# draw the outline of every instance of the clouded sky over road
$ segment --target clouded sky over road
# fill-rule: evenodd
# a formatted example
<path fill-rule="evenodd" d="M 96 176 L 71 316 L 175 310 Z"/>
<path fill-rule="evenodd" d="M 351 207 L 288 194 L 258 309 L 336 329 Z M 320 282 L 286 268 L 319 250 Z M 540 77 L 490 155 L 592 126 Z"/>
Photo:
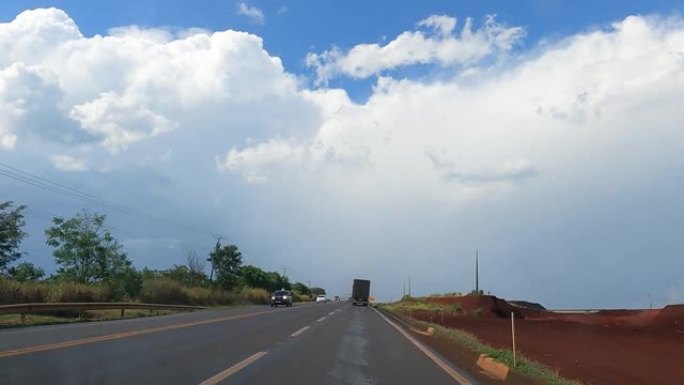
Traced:
<path fill-rule="evenodd" d="M 411 276 L 414 294 L 467 291 L 473 287 L 474 251 L 480 249 L 481 288 L 503 297 L 539 301 L 550 307 L 646 307 L 651 296 L 657 304 L 684 301 L 684 261 L 681 254 L 684 166 L 684 21 L 681 5 L 674 1 L 596 2 L 526 1 L 514 7 L 507 0 L 463 5 L 445 0 L 400 6 L 395 2 L 257 2 L 197 1 L 171 5 L 158 1 L 81 2 L 53 1 L 53 8 L 34 8 L 46 2 L 4 1 L 0 6 L 0 168 L 0 199 L 29 205 L 25 259 L 55 269 L 43 233 L 52 215 L 71 215 L 83 207 L 105 213 L 136 266 L 163 268 L 182 262 L 185 248 L 208 252 L 219 233 L 242 248 L 245 262 L 280 271 L 286 266 L 290 278 L 328 288 L 331 293 L 347 294 L 353 278 L 371 278 L 378 299 L 399 298 L 404 278 Z M 109 202 L 97 202 L 21 183 L 22 170 Z"/>

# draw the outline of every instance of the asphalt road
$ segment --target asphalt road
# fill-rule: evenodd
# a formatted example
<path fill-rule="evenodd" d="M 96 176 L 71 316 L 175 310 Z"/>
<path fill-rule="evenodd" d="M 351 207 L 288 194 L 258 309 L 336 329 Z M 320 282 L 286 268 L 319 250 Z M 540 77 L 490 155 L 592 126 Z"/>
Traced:
<path fill-rule="evenodd" d="M 118 321 L 25 328 L 0 331 L 0 384 L 244 384 L 355 384 L 476 384 L 474 380 L 462 379 L 462 374 L 424 348 L 419 347 L 373 308 L 330 303 L 305 305 L 274 309 L 267 306 L 254 306 Z"/>

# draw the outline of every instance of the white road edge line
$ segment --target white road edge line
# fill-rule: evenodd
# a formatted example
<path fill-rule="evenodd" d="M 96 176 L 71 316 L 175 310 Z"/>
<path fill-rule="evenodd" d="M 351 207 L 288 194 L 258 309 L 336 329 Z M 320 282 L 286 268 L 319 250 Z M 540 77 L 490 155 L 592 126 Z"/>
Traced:
<path fill-rule="evenodd" d="M 377 314 L 402 334 L 407 339 L 429 358 L 461 385 L 472 385 L 472 383 L 466 378 L 453 369 L 450 365 L 440 358 L 438 357 L 426 347 L 407 332 L 398 326 L 375 308 L 372 308 Z"/>
<path fill-rule="evenodd" d="M 239 371 L 243 369 L 268 353 L 263 351 L 255 354 L 243 360 L 227 369 L 204 381 L 198 385 L 215 385 L 233 375 Z"/>
<path fill-rule="evenodd" d="M 310 328 L 310 326 L 304 326 L 295 332 L 291 334 L 291 337 L 295 337 L 301 334 L 306 331 L 306 330 Z"/>
<path fill-rule="evenodd" d="M 325 316 L 320 318 L 316 321 L 318 322 L 322 322 L 326 317 Z"/>
<path fill-rule="evenodd" d="M 328 314 L 331 315 L 332 315 L 336 312 L 334 311 L 332 311 Z"/>

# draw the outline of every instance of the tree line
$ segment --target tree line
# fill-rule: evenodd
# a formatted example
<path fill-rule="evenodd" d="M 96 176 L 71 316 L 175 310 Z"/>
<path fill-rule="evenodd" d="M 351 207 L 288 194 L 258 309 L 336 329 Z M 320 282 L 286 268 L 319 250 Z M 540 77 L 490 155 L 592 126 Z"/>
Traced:
<path fill-rule="evenodd" d="M 163 279 L 175 281 L 187 287 L 201 287 L 215 290 L 234 291 L 243 288 L 263 289 L 271 292 L 281 289 L 291 290 L 302 296 L 313 296 L 326 292 L 321 288 L 310 288 L 301 282 L 291 283 L 287 277 L 273 271 L 266 271 L 254 265 L 244 265 L 239 248 L 233 244 L 222 245 L 218 240 L 207 256 L 201 256 L 195 250 L 185 249 L 186 262 L 161 271 L 148 268 L 136 269 L 121 245 L 114 236 L 107 224 L 106 215 L 83 210 L 70 218 L 52 217 L 51 226 L 45 230 L 46 243 L 53 248 L 53 254 L 58 270 L 47 278 L 44 269 L 29 262 L 21 260 L 24 255 L 20 250 L 21 241 L 28 235 L 24 232 L 26 206 L 7 201 L 0 203 L 0 278 L 23 282 L 41 281 L 46 282 L 72 282 L 82 284 L 104 285 L 116 293 L 115 297 L 137 298 L 145 280 Z M 208 262 L 210 270 L 209 276 L 205 271 Z"/>

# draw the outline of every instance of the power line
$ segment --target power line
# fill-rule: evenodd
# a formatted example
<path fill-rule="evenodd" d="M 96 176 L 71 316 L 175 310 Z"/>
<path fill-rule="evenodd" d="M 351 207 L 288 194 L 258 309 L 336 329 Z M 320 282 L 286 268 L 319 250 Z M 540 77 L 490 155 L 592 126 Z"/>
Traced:
<path fill-rule="evenodd" d="M 83 200 L 92 203 L 96 203 L 129 211 L 136 211 L 127 207 L 95 196 L 65 185 L 39 176 L 6 164 L 0 163 L 0 174 L 4 175 L 13 179 L 41 188 L 77 199 Z"/>
<path fill-rule="evenodd" d="M 112 210 L 118 211 L 129 215 L 133 215 L 154 222 L 163 222 L 174 225 L 187 231 L 191 231 L 205 235 L 213 235 L 213 233 L 202 229 L 198 229 L 184 224 L 176 223 L 175 224 L 165 220 L 161 220 L 141 211 L 83 192 L 68 186 L 28 172 L 0 162 L 0 174 L 11 179 L 48 191 L 59 194 L 88 203 L 102 206 Z"/>
<path fill-rule="evenodd" d="M 116 235 L 122 235 L 128 237 L 132 237 L 127 241 L 143 239 L 153 239 L 157 240 L 156 244 L 159 245 L 160 237 L 148 234 L 135 233 L 119 229 L 114 229 Z M 24 212 L 29 216 L 50 220 L 55 217 L 59 217 L 59 215 L 46 211 L 40 210 L 36 210 L 32 208 L 26 208 L 28 209 Z M 177 247 L 173 247 L 181 251 L 183 247 L 185 247 L 202 252 L 207 250 L 209 246 L 205 245 L 200 247 L 197 244 L 180 241 Z M 129 243 L 124 239 L 122 239 L 122 244 Z"/>

